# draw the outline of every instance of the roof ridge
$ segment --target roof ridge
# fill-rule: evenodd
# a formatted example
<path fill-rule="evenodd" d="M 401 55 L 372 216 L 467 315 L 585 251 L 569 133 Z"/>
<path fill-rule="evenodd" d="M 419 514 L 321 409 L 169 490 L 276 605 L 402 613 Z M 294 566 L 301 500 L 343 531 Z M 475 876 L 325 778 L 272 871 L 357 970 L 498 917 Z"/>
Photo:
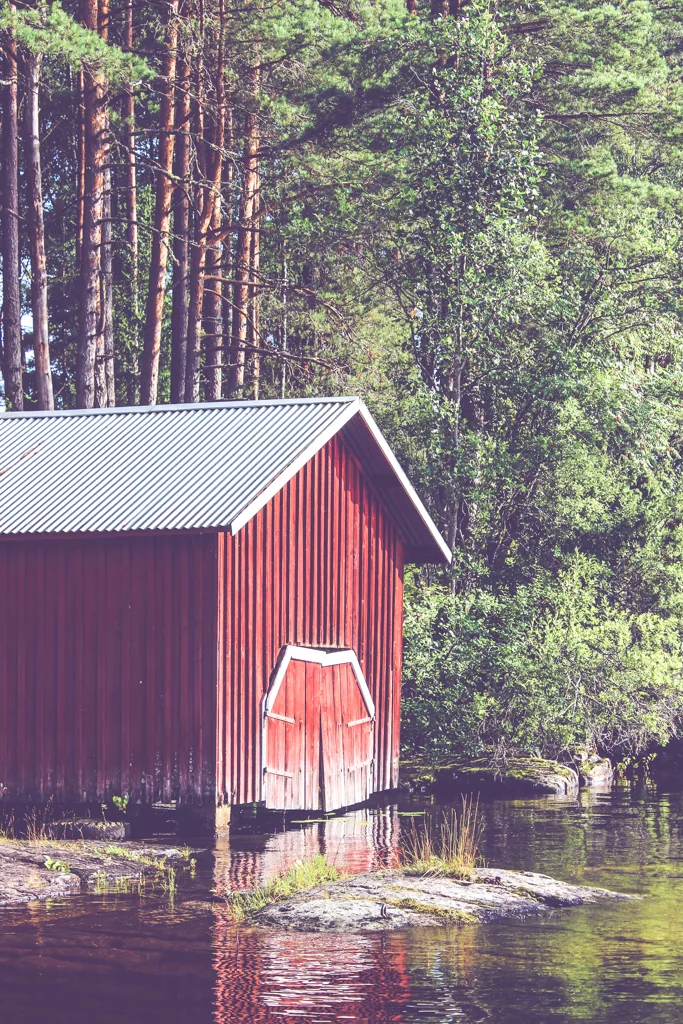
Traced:
<path fill-rule="evenodd" d="M 307 398 L 230 400 L 215 402 L 205 402 L 174 404 L 123 406 L 111 408 L 39 410 L 11 411 L 0 409 L 0 421 L 5 418 L 11 419 L 28 418 L 58 418 L 97 415 L 136 414 L 158 414 L 176 412 L 186 412 L 244 408 L 325 404 L 347 404 L 359 401 L 358 396 L 321 396 Z"/>

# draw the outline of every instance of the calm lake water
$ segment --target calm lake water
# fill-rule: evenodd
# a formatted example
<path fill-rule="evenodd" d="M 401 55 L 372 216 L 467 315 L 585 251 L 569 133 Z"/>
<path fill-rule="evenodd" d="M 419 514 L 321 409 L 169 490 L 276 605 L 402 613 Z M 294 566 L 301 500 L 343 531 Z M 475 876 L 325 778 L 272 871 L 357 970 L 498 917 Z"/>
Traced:
<path fill-rule="evenodd" d="M 80 1024 L 167 1022 L 233 1024 L 292 1021 L 309 1024 L 345 1021 L 406 1024 L 492 1021 L 496 1024 L 591 1021 L 603 1024 L 680 1024 L 683 1020 L 683 794 L 651 786 L 582 794 L 580 800 L 493 801 L 482 805 L 486 821 L 485 856 L 489 865 L 534 870 L 642 895 L 643 901 L 557 911 L 547 918 L 474 926 L 369 935 L 296 935 L 233 926 L 218 903 L 207 904 L 207 897 L 260 881 L 298 857 L 321 850 L 348 869 L 360 871 L 391 862 L 409 820 L 394 808 L 350 814 L 323 824 L 296 826 L 273 835 L 234 835 L 201 860 L 194 879 L 184 878 L 173 901 L 164 893 L 92 895 L 0 912 L 0 1020 L 5 1024 L 45 1022 Z"/>

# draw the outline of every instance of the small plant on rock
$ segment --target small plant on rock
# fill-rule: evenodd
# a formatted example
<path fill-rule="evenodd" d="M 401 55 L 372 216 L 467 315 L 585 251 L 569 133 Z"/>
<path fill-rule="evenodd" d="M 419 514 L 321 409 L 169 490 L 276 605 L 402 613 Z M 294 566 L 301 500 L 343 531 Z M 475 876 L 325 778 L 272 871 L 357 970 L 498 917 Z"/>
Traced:
<path fill-rule="evenodd" d="M 64 861 L 51 857 L 47 857 L 44 862 L 46 869 L 53 872 L 64 874 L 70 873 L 70 865 Z"/>
<path fill-rule="evenodd" d="M 130 796 L 128 793 L 123 796 L 115 795 L 112 798 L 112 802 L 117 810 L 123 815 L 127 815 L 127 809 L 129 804 Z"/>
<path fill-rule="evenodd" d="M 337 881 L 345 876 L 321 854 L 306 860 L 299 859 L 287 870 L 278 875 L 263 886 L 231 893 L 226 896 L 226 902 L 232 917 L 239 921 L 251 916 L 266 906 L 313 888 L 323 883 Z"/>

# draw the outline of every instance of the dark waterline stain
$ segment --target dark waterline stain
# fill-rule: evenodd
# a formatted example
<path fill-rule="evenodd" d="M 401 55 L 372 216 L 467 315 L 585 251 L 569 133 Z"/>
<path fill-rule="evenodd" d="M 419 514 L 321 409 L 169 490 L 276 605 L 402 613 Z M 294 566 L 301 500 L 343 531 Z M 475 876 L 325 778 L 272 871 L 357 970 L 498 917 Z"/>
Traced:
<path fill-rule="evenodd" d="M 321 851 L 348 870 L 361 871 L 393 863 L 410 820 L 393 808 L 356 812 L 340 818 L 266 835 L 237 835 L 216 844 L 213 857 L 200 862 L 195 879 L 183 878 L 175 901 L 160 893 L 91 895 L 0 911 L 0 987 L 2 1024 L 140 1024 L 158 1021 L 168 1024 L 274 1024 L 291 1020 L 305 1024 L 331 1024 L 338 1021 L 408 1024 L 493 1021 L 497 1024 L 559 1024 L 580 1021 L 620 1024 L 679 1024 L 683 1019 L 683 802 L 682 793 L 653 788 L 582 793 L 580 800 L 493 801 L 482 805 L 486 820 L 485 855 L 489 865 L 543 871 L 569 880 L 589 882 L 646 896 L 641 902 L 561 910 L 546 918 L 463 927 L 361 935 L 302 935 L 235 926 L 221 906 L 222 893 L 258 883 L 301 857 Z"/>

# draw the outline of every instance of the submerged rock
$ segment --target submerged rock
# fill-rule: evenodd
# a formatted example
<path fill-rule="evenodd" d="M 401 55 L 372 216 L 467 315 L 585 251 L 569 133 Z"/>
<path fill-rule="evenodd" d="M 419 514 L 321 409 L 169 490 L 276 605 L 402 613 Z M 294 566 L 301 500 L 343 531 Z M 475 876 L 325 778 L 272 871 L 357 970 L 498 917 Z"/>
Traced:
<path fill-rule="evenodd" d="M 320 886 L 307 892 L 271 905 L 258 912 L 251 921 L 255 924 L 304 931 L 381 931 L 413 926 L 478 923 L 499 919 L 541 914 L 558 907 L 572 907 L 604 900 L 628 899 L 632 897 L 602 889 L 565 883 L 541 874 L 479 868 L 471 881 L 431 876 L 411 876 L 397 869 L 358 876 Z"/>
<path fill-rule="evenodd" d="M 477 789 L 488 792 L 499 790 L 506 795 L 542 794 L 575 795 L 579 788 L 579 776 L 574 769 L 548 759 L 513 757 L 502 763 L 492 762 L 484 757 L 472 759 L 451 759 L 430 763 L 421 759 L 402 763 L 401 768 L 401 782 L 412 792 L 436 791 L 446 793 L 456 790 L 468 790 Z"/>
<path fill-rule="evenodd" d="M 185 856 L 180 849 L 145 845 L 140 843 L 128 843 L 120 847 L 108 842 L 0 840 L 0 906 L 59 897 L 91 887 L 113 887 L 146 878 L 163 880 L 167 870 L 167 862 L 182 862 Z"/>
<path fill-rule="evenodd" d="M 53 839 L 76 839 L 122 841 L 130 838 L 131 826 L 129 822 L 116 822 L 100 820 L 93 818 L 73 818 L 51 823 L 47 829 Z"/>

